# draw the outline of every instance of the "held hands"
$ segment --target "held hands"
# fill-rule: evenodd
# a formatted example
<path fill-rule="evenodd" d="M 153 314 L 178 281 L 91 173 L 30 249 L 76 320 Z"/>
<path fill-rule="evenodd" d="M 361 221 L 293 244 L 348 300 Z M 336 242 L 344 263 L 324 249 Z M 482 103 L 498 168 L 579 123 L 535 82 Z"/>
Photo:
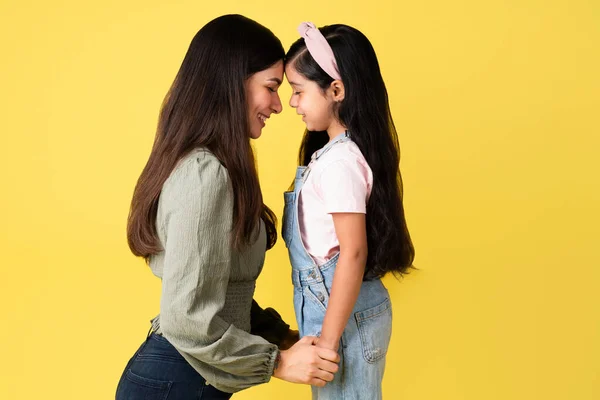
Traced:
<path fill-rule="evenodd" d="M 315 343 L 316 346 L 320 348 L 332 350 L 336 352 L 336 354 L 339 348 L 340 342 L 339 340 L 330 340 L 324 337 L 319 337 Z"/>
<path fill-rule="evenodd" d="M 290 382 L 308 384 L 315 386 L 323 387 L 328 382 L 332 381 L 334 377 L 334 373 L 338 371 L 339 355 L 333 350 L 315 346 L 318 338 L 309 336 L 305 336 L 287 350 L 281 351 L 279 364 L 275 370 L 273 376 Z"/>

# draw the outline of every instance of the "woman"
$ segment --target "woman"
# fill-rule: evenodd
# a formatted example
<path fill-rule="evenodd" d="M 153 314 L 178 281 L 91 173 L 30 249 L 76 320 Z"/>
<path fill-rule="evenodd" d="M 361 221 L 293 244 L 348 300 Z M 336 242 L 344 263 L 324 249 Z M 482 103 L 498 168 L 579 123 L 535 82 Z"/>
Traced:
<path fill-rule="evenodd" d="M 266 28 L 240 15 L 226 15 L 211 21 L 196 34 L 162 107 L 154 146 L 134 192 L 128 224 L 128 242 L 133 253 L 146 259 L 155 275 L 162 279 L 160 315 L 152 321 L 152 332 L 129 362 L 117 387 L 117 399 L 227 399 L 236 391 L 268 381 L 273 376 L 292 382 L 322 386 L 333 379 L 339 357 L 335 351 L 314 347 L 315 337 L 304 338 L 285 350 L 297 337 L 273 310 L 263 310 L 252 300 L 256 280 L 262 269 L 265 253 L 276 241 L 275 216 L 263 201 L 249 138 L 257 139 L 271 114 L 280 112 L 282 107 L 277 91 L 282 81 L 284 50 L 279 40 Z"/>

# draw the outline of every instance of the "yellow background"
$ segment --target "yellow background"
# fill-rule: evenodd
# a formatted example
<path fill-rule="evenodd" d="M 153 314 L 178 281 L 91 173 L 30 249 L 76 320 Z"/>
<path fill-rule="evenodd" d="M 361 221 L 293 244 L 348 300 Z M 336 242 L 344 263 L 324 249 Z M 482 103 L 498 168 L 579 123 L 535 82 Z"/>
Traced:
<path fill-rule="evenodd" d="M 370 39 L 377 51 L 401 141 L 406 213 L 417 252 L 418 271 L 402 281 L 386 278 L 394 306 L 394 330 L 384 385 L 385 399 L 600 399 L 600 333 L 599 178 L 600 3 L 594 1 L 472 0 L 391 2 L 338 0 L 289 2 L 245 1 L 115 1 L 91 2 L 69 1 L 1 1 L 0 6 L 1 173 L 0 242 L 2 258 L 0 399 L 114 399 L 114 390 L 125 363 L 145 337 L 150 319 L 158 312 L 160 284 L 140 260 L 128 253 L 124 227 L 132 190 L 149 153 L 162 100 L 196 31 L 213 17 L 230 12 L 242 13 L 270 27 L 287 48 L 297 37 L 296 25 L 307 19 L 319 25 L 341 22 L 360 28 Z M 271 119 L 256 146 L 265 200 L 281 217 L 282 194 L 293 176 L 302 123 L 288 106 L 281 115 Z M 293 321 L 289 268 L 282 240 L 269 255 L 256 292 L 261 305 L 275 305 L 287 320 Z M 308 388 L 277 381 L 242 392 L 236 399 L 307 399 Z M 291 91 L 285 85 L 280 92 L 286 105 Z"/>

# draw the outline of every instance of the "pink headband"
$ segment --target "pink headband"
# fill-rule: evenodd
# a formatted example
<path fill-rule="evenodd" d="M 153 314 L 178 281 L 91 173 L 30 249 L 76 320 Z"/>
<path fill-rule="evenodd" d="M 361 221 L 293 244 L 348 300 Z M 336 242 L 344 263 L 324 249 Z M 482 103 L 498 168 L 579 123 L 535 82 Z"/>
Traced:
<path fill-rule="evenodd" d="M 309 22 L 303 22 L 298 26 L 298 31 L 305 41 L 305 43 L 310 54 L 317 63 L 332 79 L 341 80 L 334 54 L 329 44 L 321 32 L 317 29 L 313 23 Z"/>

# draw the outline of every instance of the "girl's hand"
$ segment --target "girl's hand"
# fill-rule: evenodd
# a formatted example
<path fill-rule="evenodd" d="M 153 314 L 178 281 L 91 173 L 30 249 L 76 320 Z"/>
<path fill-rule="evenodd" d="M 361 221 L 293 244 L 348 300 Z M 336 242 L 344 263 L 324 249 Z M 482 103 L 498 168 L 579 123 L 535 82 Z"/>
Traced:
<path fill-rule="evenodd" d="M 273 376 L 294 383 L 310 384 L 314 386 L 323 387 L 328 382 L 332 381 L 334 377 L 334 373 L 338 371 L 338 363 L 340 359 L 338 353 L 329 349 L 319 348 L 313 344 L 317 341 L 317 337 L 305 336 L 288 350 L 281 351 L 279 364 L 275 370 Z"/>
<path fill-rule="evenodd" d="M 288 329 L 288 331 L 286 335 L 281 342 L 279 346 L 280 350 L 287 350 L 290 348 L 299 341 L 299 331 L 290 329 Z"/>

